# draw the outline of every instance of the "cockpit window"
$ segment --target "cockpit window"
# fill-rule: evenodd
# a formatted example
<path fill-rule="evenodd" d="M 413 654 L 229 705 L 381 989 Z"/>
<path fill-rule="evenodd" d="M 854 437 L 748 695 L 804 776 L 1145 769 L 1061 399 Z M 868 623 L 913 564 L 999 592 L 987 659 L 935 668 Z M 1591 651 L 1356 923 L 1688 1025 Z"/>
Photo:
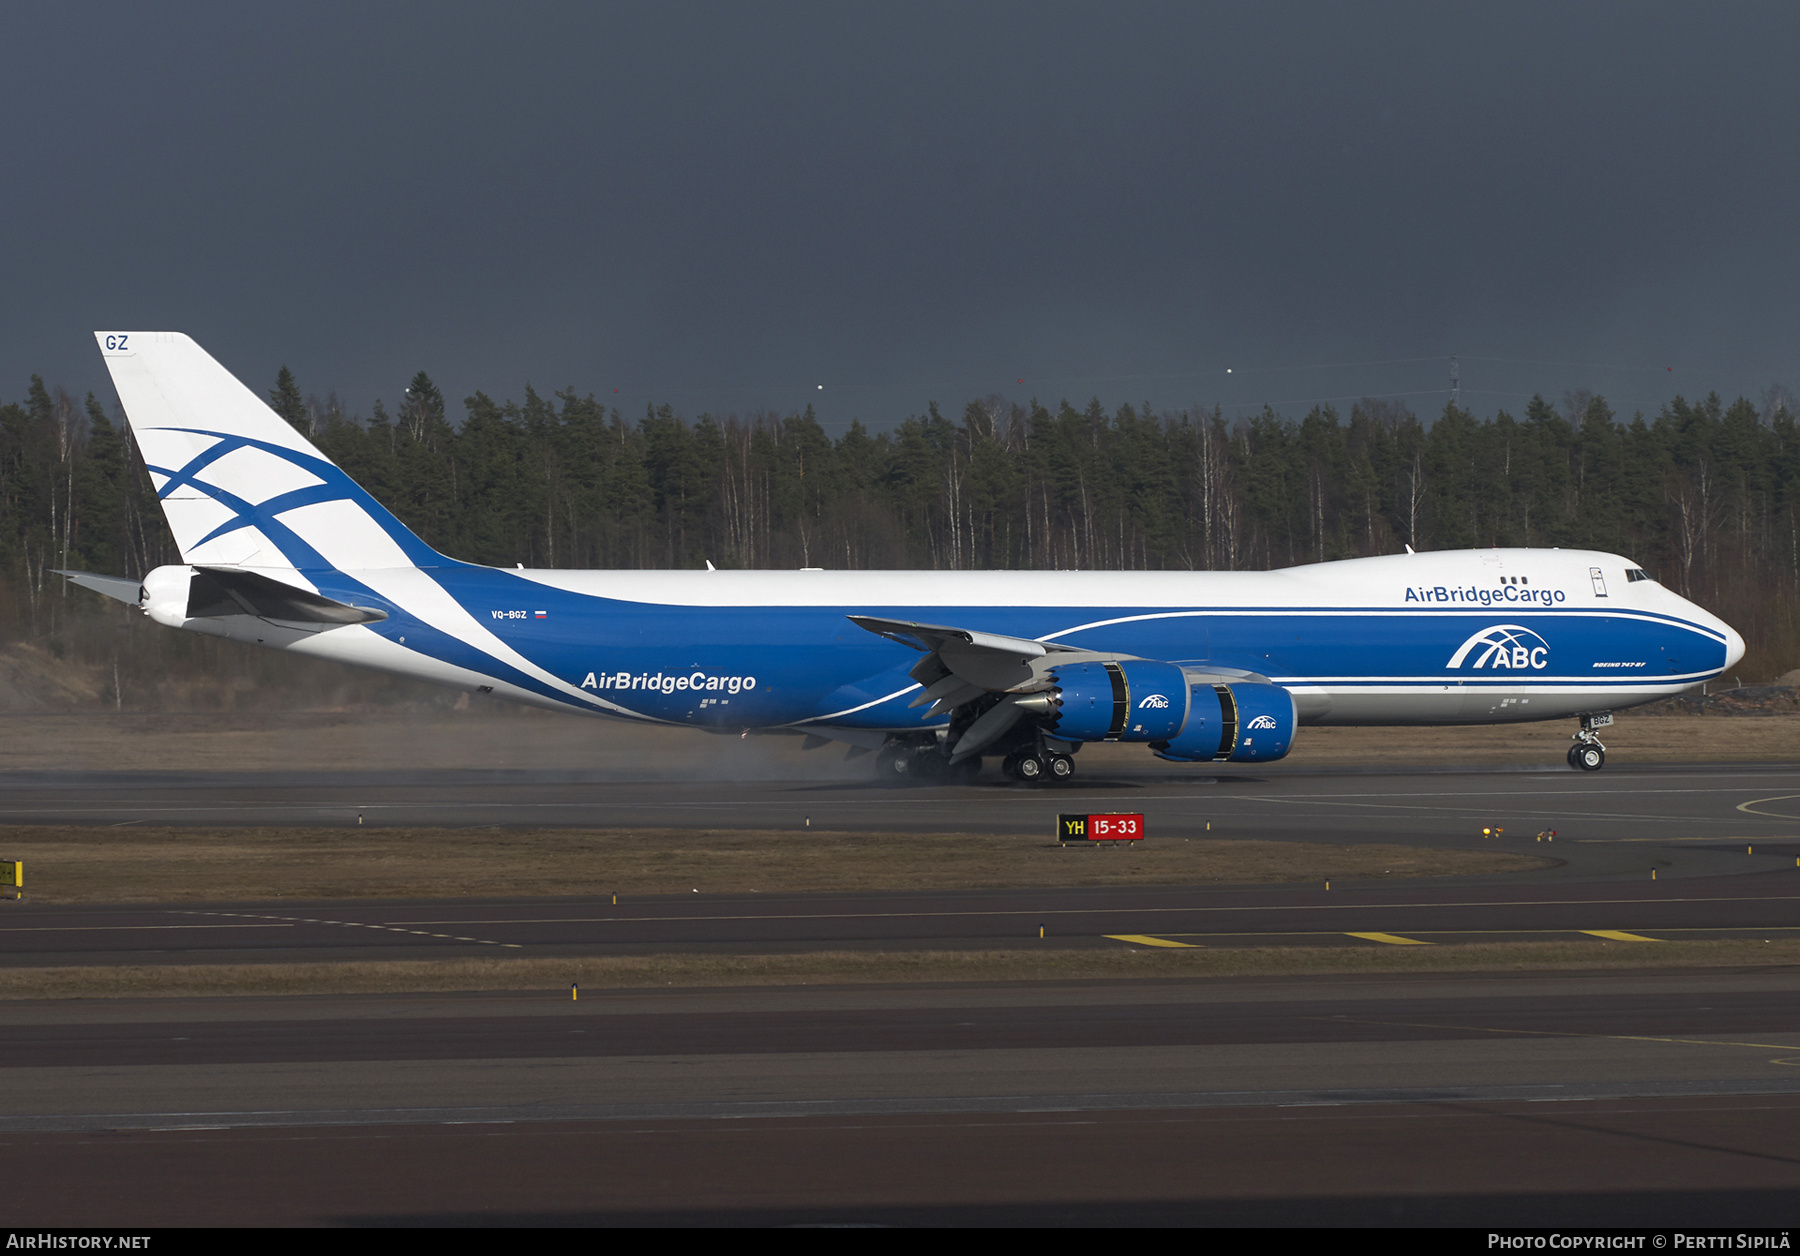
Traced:
<path fill-rule="evenodd" d="M 1635 582 L 1649 580 L 1652 578 L 1643 569 L 1627 569 L 1627 576 L 1628 582 Z"/>

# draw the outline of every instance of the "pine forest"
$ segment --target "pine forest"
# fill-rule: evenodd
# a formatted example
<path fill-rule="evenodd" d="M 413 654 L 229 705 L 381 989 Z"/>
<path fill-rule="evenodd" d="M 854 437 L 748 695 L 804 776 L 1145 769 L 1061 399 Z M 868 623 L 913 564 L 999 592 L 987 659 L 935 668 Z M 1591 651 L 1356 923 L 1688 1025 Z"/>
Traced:
<path fill-rule="evenodd" d="M 1530 545 L 1614 550 L 1733 624 L 1746 636 L 1745 684 L 1800 667 L 1800 438 L 1786 390 L 1772 388 L 1763 401 L 1672 398 L 1654 414 L 1616 415 L 1602 397 L 1579 393 L 1481 417 L 1455 405 L 1421 416 L 1390 400 L 1227 418 L 1217 411 L 971 400 L 954 418 L 935 405 L 881 433 L 856 422 L 834 440 L 812 413 L 681 417 L 664 405 L 630 416 L 574 390 L 502 402 L 476 392 L 455 423 L 438 388 L 420 371 L 391 408 L 379 400 L 365 417 L 303 392 L 285 367 L 269 392 L 269 403 L 432 546 L 469 562 L 547 567 L 1032 569 L 1202 570 L 1263 569 L 1396 551 Z M 114 672 L 108 708 L 137 697 L 121 676 L 121 649 L 131 676 L 219 664 L 274 682 L 280 667 L 237 657 L 262 653 L 164 631 L 57 578 L 58 567 L 134 576 L 178 558 L 116 402 L 67 394 L 34 376 L 24 399 L 0 405 L 0 602 L 6 638 Z"/>

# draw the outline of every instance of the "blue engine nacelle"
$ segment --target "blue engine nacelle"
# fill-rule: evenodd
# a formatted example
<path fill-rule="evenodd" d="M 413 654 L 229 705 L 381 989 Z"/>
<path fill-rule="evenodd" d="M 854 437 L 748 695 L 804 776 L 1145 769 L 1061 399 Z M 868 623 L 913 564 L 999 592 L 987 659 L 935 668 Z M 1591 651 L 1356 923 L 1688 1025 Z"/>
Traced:
<path fill-rule="evenodd" d="M 1259 682 L 1234 682 L 1227 684 L 1200 683 L 1192 686 L 1187 721 L 1175 737 L 1151 743 L 1160 758 L 1182 762 L 1222 761 L 1261 762 L 1284 758 L 1292 745 L 1298 717 L 1291 694 L 1281 686 Z"/>
<path fill-rule="evenodd" d="M 1049 674 L 1054 688 L 1047 693 L 1048 709 L 1043 724 L 1056 738 L 1077 742 L 1094 741 L 1156 742 L 1176 736 L 1188 719 L 1190 686 L 1180 667 L 1142 659 L 1117 662 L 1084 662 L 1059 666 Z"/>

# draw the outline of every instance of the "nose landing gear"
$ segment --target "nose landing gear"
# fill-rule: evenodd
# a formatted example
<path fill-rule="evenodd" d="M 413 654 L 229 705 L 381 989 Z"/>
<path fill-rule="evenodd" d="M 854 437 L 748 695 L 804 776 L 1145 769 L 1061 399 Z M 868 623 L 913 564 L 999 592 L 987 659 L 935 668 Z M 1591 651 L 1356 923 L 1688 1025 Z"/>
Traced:
<path fill-rule="evenodd" d="M 1606 750 L 1593 729 L 1612 725 L 1614 719 L 1610 713 L 1586 714 L 1579 717 L 1580 726 L 1567 755 L 1569 765 L 1573 768 L 1586 771 L 1596 771 L 1604 766 Z"/>
<path fill-rule="evenodd" d="M 1571 767 L 1590 771 L 1597 770 L 1604 765 L 1605 757 L 1604 747 L 1597 743 L 1585 745 L 1573 745 L 1568 752 L 1568 760 Z"/>

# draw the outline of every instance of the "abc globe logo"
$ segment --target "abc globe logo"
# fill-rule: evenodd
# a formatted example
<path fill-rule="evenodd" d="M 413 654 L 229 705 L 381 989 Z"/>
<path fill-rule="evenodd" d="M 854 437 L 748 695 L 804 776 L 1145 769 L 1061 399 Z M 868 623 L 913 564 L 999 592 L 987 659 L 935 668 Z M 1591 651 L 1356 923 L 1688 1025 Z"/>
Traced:
<path fill-rule="evenodd" d="M 1520 625 L 1502 624 L 1483 629 L 1470 637 L 1459 647 L 1446 664 L 1447 669 L 1459 669 L 1468 661 L 1472 670 L 1541 670 L 1547 667 L 1548 642 L 1536 632 Z"/>
<path fill-rule="evenodd" d="M 1153 694 L 1144 698 L 1139 704 L 1139 709 L 1168 709 L 1170 705 L 1169 699 L 1165 696 L 1160 694 Z"/>

